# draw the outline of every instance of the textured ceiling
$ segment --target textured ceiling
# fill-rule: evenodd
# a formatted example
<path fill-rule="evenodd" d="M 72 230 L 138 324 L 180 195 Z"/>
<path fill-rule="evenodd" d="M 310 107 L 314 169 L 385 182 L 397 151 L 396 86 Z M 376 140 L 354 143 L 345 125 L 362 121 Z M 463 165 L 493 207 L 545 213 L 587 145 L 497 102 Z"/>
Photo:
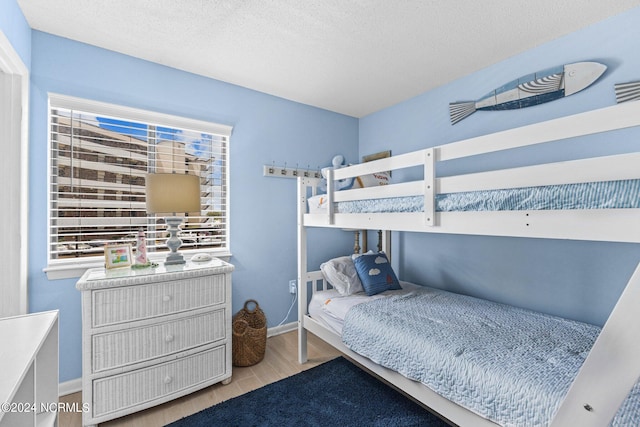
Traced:
<path fill-rule="evenodd" d="M 640 0 L 591 1 L 583 0 L 273 0 L 17 0 L 28 22 L 35 29 L 292 100 L 356 117 L 361 117 L 407 99 L 551 40 L 640 5 Z"/>

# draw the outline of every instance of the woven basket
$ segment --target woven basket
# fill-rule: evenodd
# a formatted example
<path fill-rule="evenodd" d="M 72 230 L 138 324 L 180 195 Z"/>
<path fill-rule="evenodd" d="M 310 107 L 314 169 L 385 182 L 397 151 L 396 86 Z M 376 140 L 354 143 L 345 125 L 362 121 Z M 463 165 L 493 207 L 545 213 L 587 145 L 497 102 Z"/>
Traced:
<path fill-rule="evenodd" d="M 232 361 L 234 366 L 244 367 L 253 365 L 259 362 L 264 358 L 266 346 L 267 331 L 266 318 L 257 301 L 253 300 L 247 300 L 241 310 L 233 316 L 232 323 Z M 248 307 L 252 303 L 256 306 L 252 311 Z"/>

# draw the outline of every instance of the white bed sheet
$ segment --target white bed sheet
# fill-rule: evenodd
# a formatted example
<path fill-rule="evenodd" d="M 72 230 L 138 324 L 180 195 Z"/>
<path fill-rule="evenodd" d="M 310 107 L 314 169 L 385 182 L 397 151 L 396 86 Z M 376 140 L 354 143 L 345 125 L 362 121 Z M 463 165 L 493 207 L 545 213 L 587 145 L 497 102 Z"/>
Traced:
<path fill-rule="evenodd" d="M 308 312 L 312 318 L 339 335 L 342 335 L 342 331 L 345 317 L 349 309 L 355 305 L 377 299 L 405 293 L 406 293 L 421 286 L 408 282 L 400 281 L 401 290 L 386 291 L 376 295 L 368 296 L 363 292 L 347 296 L 340 295 L 337 290 L 333 289 L 322 291 L 318 291 L 314 293 L 308 306 Z"/>

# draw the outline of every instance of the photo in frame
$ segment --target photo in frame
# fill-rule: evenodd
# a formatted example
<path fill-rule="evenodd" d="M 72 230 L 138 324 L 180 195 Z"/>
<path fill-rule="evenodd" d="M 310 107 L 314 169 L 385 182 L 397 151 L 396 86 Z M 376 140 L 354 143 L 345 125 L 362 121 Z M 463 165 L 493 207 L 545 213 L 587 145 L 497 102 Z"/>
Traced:
<path fill-rule="evenodd" d="M 124 267 L 130 267 L 132 264 L 132 249 L 130 244 L 110 244 L 105 246 L 104 250 L 105 258 L 105 267 L 108 269 Z"/>

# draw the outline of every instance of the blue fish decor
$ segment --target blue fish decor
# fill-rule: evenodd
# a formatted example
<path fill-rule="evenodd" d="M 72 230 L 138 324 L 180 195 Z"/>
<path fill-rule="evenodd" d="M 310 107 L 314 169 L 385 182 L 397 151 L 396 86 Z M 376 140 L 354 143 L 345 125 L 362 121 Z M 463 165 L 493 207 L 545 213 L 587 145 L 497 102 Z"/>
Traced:
<path fill-rule="evenodd" d="M 449 107 L 451 123 L 455 124 L 479 110 L 503 110 L 518 109 L 548 102 L 577 93 L 594 83 L 605 71 L 607 67 L 601 63 L 593 62 L 578 62 L 544 70 L 521 77 L 496 89 L 477 101 L 470 101 L 450 103 Z"/>
<path fill-rule="evenodd" d="M 614 85 L 617 103 L 631 101 L 640 99 L 640 81 L 635 81 L 637 82 L 622 83 Z"/>

